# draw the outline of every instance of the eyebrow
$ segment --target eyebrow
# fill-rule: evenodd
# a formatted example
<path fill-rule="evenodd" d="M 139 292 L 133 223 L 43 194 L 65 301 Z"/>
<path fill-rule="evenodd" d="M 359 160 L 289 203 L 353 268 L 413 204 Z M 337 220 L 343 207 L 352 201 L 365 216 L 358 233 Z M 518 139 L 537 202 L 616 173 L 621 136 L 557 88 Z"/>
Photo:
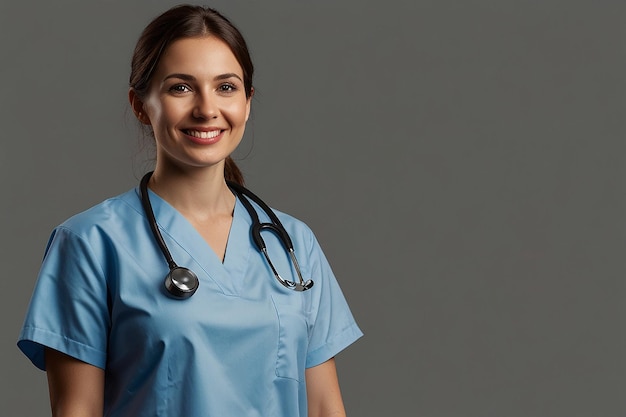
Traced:
<path fill-rule="evenodd" d="M 188 74 L 180 73 L 176 73 L 170 74 L 163 79 L 166 80 L 173 78 L 177 78 L 186 81 L 196 81 L 196 77 Z M 214 77 L 214 80 L 217 81 L 232 78 L 236 78 L 243 82 L 242 78 L 238 75 L 234 73 L 224 73 L 226 74 L 221 74 Z"/>

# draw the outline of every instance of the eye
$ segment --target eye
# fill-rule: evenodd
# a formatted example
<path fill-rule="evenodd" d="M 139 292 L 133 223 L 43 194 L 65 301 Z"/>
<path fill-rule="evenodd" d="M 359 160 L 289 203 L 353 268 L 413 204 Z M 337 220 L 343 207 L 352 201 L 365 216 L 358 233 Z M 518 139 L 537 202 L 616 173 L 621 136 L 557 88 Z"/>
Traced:
<path fill-rule="evenodd" d="M 218 88 L 218 91 L 222 93 L 231 93 L 236 91 L 238 89 L 237 88 L 234 84 L 230 83 L 223 83 L 225 84 L 221 84 Z"/>
<path fill-rule="evenodd" d="M 169 88 L 169 91 L 175 93 L 183 93 L 191 91 L 191 90 L 188 85 L 182 84 L 175 84 Z"/>

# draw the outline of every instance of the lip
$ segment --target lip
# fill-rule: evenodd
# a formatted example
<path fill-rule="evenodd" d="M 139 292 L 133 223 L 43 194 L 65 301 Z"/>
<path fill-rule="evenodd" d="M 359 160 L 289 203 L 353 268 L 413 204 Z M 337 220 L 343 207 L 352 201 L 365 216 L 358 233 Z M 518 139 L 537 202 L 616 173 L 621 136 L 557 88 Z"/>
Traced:
<path fill-rule="evenodd" d="M 219 142 L 222 138 L 226 129 L 215 128 L 199 127 L 194 127 L 192 128 L 182 129 L 182 134 L 190 141 L 196 144 L 203 145 L 210 145 Z M 219 134 L 213 137 L 204 138 L 188 134 L 189 131 L 206 132 L 212 132 L 219 131 Z"/>

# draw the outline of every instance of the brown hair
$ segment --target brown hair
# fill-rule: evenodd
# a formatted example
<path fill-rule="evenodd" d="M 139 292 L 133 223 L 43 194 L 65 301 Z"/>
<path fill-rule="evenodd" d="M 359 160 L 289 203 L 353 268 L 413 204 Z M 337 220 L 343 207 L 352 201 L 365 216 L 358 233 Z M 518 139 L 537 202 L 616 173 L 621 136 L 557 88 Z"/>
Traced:
<path fill-rule="evenodd" d="M 252 90 L 253 64 L 245 41 L 238 29 L 226 18 L 215 10 L 207 7 L 188 5 L 181 5 L 172 8 L 157 17 L 144 29 L 137 42 L 132 58 L 129 85 L 135 92 L 139 98 L 144 98 L 147 94 L 151 78 L 165 49 L 173 42 L 179 39 L 204 36 L 213 36 L 225 42 L 229 47 L 242 69 L 245 94 L 248 99 L 252 96 Z M 225 162 L 225 178 L 240 184 L 244 183 L 243 174 L 229 155 Z"/>

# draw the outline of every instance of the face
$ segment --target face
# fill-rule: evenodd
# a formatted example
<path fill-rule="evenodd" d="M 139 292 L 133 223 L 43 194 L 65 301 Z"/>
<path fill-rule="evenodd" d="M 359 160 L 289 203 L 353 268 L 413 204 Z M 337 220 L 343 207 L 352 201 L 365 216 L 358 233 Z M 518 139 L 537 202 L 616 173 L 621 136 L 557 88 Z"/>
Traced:
<path fill-rule="evenodd" d="M 157 167 L 175 167 L 179 169 L 213 167 L 223 170 L 224 159 L 233 152 L 242 139 L 250 109 L 250 100 L 245 94 L 242 69 L 227 44 L 215 37 L 182 38 L 170 44 L 163 54 L 152 78 L 147 96 L 141 100 L 131 89 L 130 96 L 131 104 L 135 113 L 141 122 L 152 126 L 157 148 Z"/>

